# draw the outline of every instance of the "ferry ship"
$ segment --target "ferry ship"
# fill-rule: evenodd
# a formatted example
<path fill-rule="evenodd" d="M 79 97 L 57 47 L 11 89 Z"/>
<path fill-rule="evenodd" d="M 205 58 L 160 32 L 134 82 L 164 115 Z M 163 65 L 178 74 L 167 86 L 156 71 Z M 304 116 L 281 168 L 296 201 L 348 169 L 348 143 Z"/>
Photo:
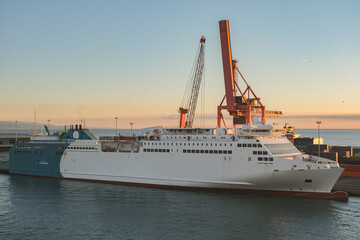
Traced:
<path fill-rule="evenodd" d="M 237 190 L 294 196 L 298 196 L 342 200 L 348 197 L 346 193 L 331 193 L 332 188 L 344 170 L 338 166 L 337 162 L 319 157 L 306 155 L 299 152 L 284 135 L 282 129 L 275 129 L 269 125 L 244 125 L 237 129 L 223 128 L 152 128 L 140 136 L 108 136 L 97 139 L 88 129 L 84 129 L 80 126 L 71 127 L 68 131 L 57 132 L 52 135 L 44 136 L 33 136 L 30 141 L 15 143 L 10 151 L 10 163 L 9 169 L 11 174 L 16 174 L 124 184 L 170 188 L 195 188 Z"/>
<path fill-rule="evenodd" d="M 343 171 L 337 162 L 319 157 L 306 155 L 299 152 L 285 136 L 283 129 L 276 129 L 271 125 L 265 125 L 265 117 L 278 117 L 283 113 L 276 111 L 267 111 L 239 70 L 231 54 L 228 20 L 219 21 L 221 39 L 225 86 L 225 96 L 218 107 L 217 128 L 193 128 L 193 122 L 204 64 L 204 51 L 205 37 L 201 37 L 198 57 L 195 65 L 192 84 L 189 84 L 191 93 L 186 104 L 179 108 L 180 118 L 179 128 L 168 128 L 156 127 L 145 130 L 143 134 L 128 136 L 105 136 L 98 139 L 88 130 L 79 125 L 72 126 L 67 130 L 56 132 L 51 135 L 49 130 L 47 136 L 33 136 L 30 141 L 15 143 L 10 151 L 9 168 L 10 174 L 15 174 L 123 184 L 169 188 L 188 188 L 193 189 L 232 190 L 280 195 L 297 196 L 339 200 L 348 200 L 348 195 L 344 192 L 330 193 L 333 187 Z M 222 111 L 226 109 L 233 118 L 233 128 L 226 127 Z M 245 91 L 240 89 L 235 76 L 236 72 L 241 75 L 246 87 Z"/>

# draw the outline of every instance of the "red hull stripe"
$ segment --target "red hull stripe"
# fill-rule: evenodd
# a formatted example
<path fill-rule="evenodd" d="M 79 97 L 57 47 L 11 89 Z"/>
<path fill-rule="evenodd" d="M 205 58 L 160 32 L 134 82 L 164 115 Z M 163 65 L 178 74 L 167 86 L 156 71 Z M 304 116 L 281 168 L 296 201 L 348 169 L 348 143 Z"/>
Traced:
<path fill-rule="evenodd" d="M 150 188 L 165 189 L 190 190 L 208 191 L 221 192 L 239 192 L 256 194 L 269 195 L 281 196 L 300 197 L 312 198 L 329 200 L 342 201 L 348 201 L 348 196 L 347 192 L 339 191 L 331 193 L 323 193 L 291 191 L 282 191 L 262 190 L 240 189 L 231 189 L 223 188 L 225 189 L 215 188 L 189 187 L 183 186 L 164 185 L 152 184 L 141 183 L 123 182 L 116 181 L 98 180 L 86 179 L 66 178 L 52 177 L 44 176 L 28 175 L 23 175 L 25 176 L 38 177 L 47 178 L 68 180 L 77 181 L 82 181 L 96 183 L 102 183 L 120 185 L 133 186 Z M 12 174 L 15 175 L 22 175 L 24 174 Z"/>

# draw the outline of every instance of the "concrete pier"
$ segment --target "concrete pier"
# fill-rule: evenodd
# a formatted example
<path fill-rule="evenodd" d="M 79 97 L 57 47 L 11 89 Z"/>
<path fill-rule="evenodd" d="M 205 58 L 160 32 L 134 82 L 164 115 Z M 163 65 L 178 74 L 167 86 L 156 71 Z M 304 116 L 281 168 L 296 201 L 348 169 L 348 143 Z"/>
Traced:
<path fill-rule="evenodd" d="M 360 178 L 346 177 L 340 177 L 339 179 L 333 188 L 333 191 L 343 191 L 347 192 L 350 196 L 360 196 Z"/>
<path fill-rule="evenodd" d="M 9 174 L 9 162 L 0 161 L 0 173 L 3 174 Z"/>

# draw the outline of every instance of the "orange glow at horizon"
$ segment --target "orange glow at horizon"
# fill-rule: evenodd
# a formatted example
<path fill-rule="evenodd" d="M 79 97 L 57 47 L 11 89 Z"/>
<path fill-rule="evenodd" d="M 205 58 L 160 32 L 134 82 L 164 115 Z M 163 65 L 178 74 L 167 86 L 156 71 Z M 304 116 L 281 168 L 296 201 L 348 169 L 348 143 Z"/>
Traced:
<path fill-rule="evenodd" d="M 321 121 L 322 123 L 320 127 L 324 129 L 360 129 L 360 118 L 349 119 L 341 118 L 329 118 L 309 115 L 305 117 L 290 116 L 277 118 L 266 118 L 266 124 L 270 125 L 274 125 L 277 127 L 282 127 L 287 123 L 297 129 L 313 129 L 317 128 L 316 121 Z M 166 116 L 162 115 L 134 116 L 133 117 L 129 115 L 125 116 L 118 115 L 117 125 L 119 129 L 125 129 L 130 128 L 130 122 L 134 122 L 133 128 L 143 128 L 155 126 L 172 127 L 179 127 L 179 118 L 176 114 Z M 105 114 L 101 117 L 86 117 L 82 118 L 78 117 L 60 117 L 47 118 L 38 113 L 36 122 L 46 124 L 48 119 L 50 119 L 52 125 L 62 126 L 65 125 L 71 125 L 83 123 L 85 118 L 86 128 L 115 128 L 115 116 L 105 116 Z M 216 113 L 208 114 L 204 120 L 204 124 L 202 124 L 199 116 L 194 120 L 194 127 L 216 127 Z M 18 121 L 31 122 L 33 121 L 33 115 L 25 119 L 18 119 Z M 13 121 L 13 119 L 6 119 L 2 118 L 0 121 Z M 227 119 L 226 122 L 230 128 L 231 119 Z"/>

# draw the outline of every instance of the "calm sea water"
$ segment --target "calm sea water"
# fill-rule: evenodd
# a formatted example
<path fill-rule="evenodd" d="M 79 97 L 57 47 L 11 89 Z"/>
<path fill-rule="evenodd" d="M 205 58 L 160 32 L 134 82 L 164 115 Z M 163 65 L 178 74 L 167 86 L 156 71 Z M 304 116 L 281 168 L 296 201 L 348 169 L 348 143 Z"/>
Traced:
<path fill-rule="evenodd" d="M 320 132 L 320 137 L 324 139 L 324 143 L 332 146 L 336 145 L 351 146 L 360 146 L 360 129 L 321 129 Z M 294 131 L 297 134 L 301 134 L 301 137 L 313 137 L 317 138 L 318 136 L 318 130 L 316 129 L 298 129 Z"/>
<path fill-rule="evenodd" d="M 157 239 L 301 239 L 359 239 L 360 233 L 360 198 L 351 196 L 348 202 L 339 202 L 323 200 L 253 195 L 252 194 L 167 190 L 125 186 L 19 176 L 0 175 L 0 239 Z"/>

